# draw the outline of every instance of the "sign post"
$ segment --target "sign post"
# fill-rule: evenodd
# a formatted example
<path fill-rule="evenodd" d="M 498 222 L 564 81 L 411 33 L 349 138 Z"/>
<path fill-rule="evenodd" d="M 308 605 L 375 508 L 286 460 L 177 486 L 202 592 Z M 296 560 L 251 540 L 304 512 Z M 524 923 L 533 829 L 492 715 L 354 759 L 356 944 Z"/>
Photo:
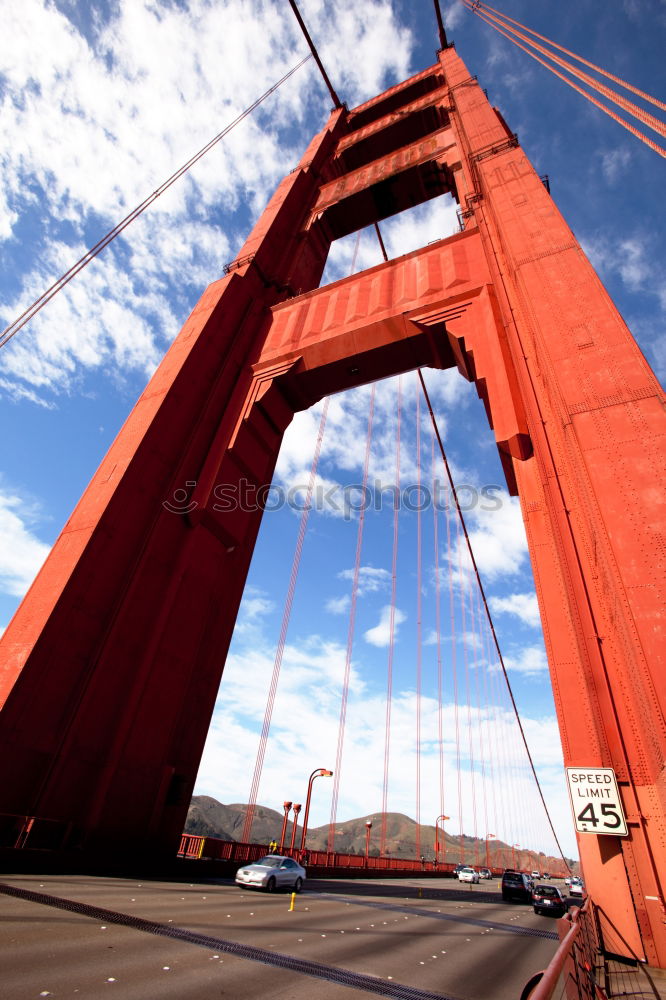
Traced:
<path fill-rule="evenodd" d="M 628 836 L 628 831 L 615 773 L 612 768 L 566 767 L 569 794 L 573 812 L 576 831 L 580 833 L 592 833 L 598 835 Z"/>

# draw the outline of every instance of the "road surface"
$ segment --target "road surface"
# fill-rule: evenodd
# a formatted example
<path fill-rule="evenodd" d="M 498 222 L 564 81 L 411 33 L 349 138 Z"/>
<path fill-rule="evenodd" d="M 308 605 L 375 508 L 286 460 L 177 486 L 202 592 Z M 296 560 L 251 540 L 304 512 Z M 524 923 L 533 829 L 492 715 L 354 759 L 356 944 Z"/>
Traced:
<path fill-rule="evenodd" d="M 401 1000 L 517 1000 L 528 977 L 546 966 L 557 947 L 556 920 L 534 914 L 530 905 L 502 903 L 497 882 L 461 887 L 450 879 L 310 881 L 292 903 L 291 893 L 268 894 L 239 888 L 222 880 L 191 883 L 80 876 L 12 876 L 0 877 L 0 914 L 1 994 L 4 1000 L 31 1000 L 38 997 L 127 1000 L 218 1000 L 353 1000 L 358 997 L 392 996 Z"/>

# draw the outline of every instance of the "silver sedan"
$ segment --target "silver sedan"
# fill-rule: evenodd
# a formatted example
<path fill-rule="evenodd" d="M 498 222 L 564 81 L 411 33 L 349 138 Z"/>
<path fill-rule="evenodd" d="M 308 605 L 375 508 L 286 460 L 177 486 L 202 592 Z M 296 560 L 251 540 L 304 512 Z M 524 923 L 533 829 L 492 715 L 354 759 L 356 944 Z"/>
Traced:
<path fill-rule="evenodd" d="M 273 893 L 280 888 L 291 887 L 296 893 L 300 891 L 306 876 L 306 870 L 292 858 L 278 855 L 268 855 L 251 864 L 245 865 L 236 872 L 235 883 L 240 886 L 247 888 L 260 888 Z"/>

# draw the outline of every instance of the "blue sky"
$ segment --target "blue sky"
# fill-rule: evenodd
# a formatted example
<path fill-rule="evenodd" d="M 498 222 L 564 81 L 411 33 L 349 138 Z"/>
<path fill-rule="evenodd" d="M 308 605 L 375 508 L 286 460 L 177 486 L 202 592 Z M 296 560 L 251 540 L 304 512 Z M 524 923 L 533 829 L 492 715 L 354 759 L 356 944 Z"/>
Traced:
<path fill-rule="evenodd" d="M 109 228 L 303 56 L 305 47 L 287 4 L 254 0 L 90 3 L 5 0 L 0 13 L 1 36 L 11 41 L 0 54 L 3 183 L 0 192 L 0 318 L 5 325 Z M 0 404 L 4 429 L 0 454 L 0 629 L 5 625 L 151 373 L 203 290 L 237 251 L 281 176 L 296 164 L 312 133 L 324 125 L 331 102 L 313 64 L 307 64 L 59 295 L 0 354 Z M 549 175 L 553 195 L 658 376 L 666 370 L 663 160 L 458 4 L 444 2 L 448 30 L 460 54 L 514 130 L 539 173 Z M 468 512 L 476 552 L 525 727 L 565 851 L 575 853 L 550 690 L 519 506 L 509 496 L 477 393 L 456 373 L 426 373 L 457 481 L 477 490 L 496 485 L 497 510 L 478 503 Z M 284 798 L 303 799 L 309 771 L 334 761 L 357 519 L 328 509 L 311 514 L 259 800 L 278 809 Z M 298 514 L 286 508 L 266 515 L 196 790 L 229 802 L 246 801 L 298 528 Z M 337 818 L 379 812 L 382 792 L 387 651 L 385 622 L 390 599 L 392 511 L 386 508 L 367 517 Z M 339 95 L 351 107 L 433 62 L 437 38 L 431 0 L 302 1 L 300 7 Z M 619 0 L 615 3 L 502 0 L 501 10 L 663 100 L 666 4 L 663 0 Z M 497 695 L 490 709 L 460 708 L 460 726 L 472 722 L 475 769 L 463 759 L 462 806 L 458 804 L 451 688 L 452 629 L 444 587 L 445 737 L 445 810 L 456 833 L 460 810 L 465 830 L 553 850 L 536 810 L 501 810 L 489 769 L 481 773 L 478 753 L 511 728 L 491 662 L 481 670 L 476 641 L 455 624 L 459 671 L 467 655 L 472 686 L 483 679 Z M 389 808 L 415 816 L 415 799 L 416 513 L 400 513 Z M 439 812 L 432 508 L 423 511 L 423 671 L 421 820 L 431 825 Z M 369 388 L 332 400 L 319 471 L 322 482 L 342 488 L 361 480 Z M 455 208 L 445 197 L 382 226 L 390 257 L 457 231 Z M 285 439 L 275 482 L 286 489 L 306 482 L 321 406 L 296 418 Z M 370 477 L 388 486 L 393 476 L 397 384 L 379 384 Z M 415 481 L 415 380 L 403 379 L 402 485 Z M 357 240 L 353 236 L 333 246 L 325 281 L 349 274 Z M 363 233 L 356 254 L 357 270 L 381 261 L 375 238 Z M 328 822 L 331 789 L 317 784 L 311 822 Z M 516 800 L 533 801 L 520 770 L 511 791 Z M 424 421 L 422 446 L 429 459 L 430 437 Z M 453 583 L 460 612 L 461 571 Z M 441 567 L 452 559 L 440 545 Z"/>

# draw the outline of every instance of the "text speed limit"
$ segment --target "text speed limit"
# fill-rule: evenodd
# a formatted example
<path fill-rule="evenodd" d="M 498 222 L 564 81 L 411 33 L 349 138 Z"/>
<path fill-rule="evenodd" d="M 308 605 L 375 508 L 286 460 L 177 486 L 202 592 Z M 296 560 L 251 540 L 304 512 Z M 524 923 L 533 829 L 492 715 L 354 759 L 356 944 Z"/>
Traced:
<path fill-rule="evenodd" d="M 577 832 L 604 835 L 626 836 L 628 832 L 615 774 L 612 768 L 566 767 L 570 798 Z"/>

